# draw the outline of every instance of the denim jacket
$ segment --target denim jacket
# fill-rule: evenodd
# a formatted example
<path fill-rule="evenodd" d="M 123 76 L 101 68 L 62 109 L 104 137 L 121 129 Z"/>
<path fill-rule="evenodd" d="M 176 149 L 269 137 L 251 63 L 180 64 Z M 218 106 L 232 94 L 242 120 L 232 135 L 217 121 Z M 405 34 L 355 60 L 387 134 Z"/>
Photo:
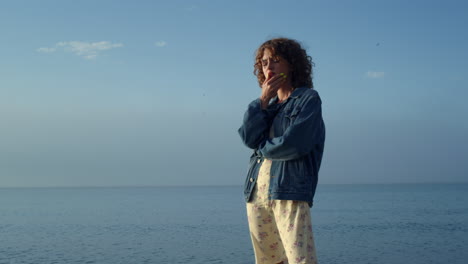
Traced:
<path fill-rule="evenodd" d="M 272 160 L 270 174 L 269 199 L 307 201 L 311 208 L 318 180 L 318 174 L 324 150 L 325 132 L 325 127 L 322 117 L 321 100 L 317 91 L 304 87 L 294 89 L 286 101 L 279 103 L 277 97 L 273 98 L 266 109 L 262 109 L 260 99 L 256 99 L 250 103 L 244 116 L 243 123 L 238 131 L 243 142 L 248 147 L 253 149 L 244 189 L 245 202 L 250 202 L 260 167 L 264 159 Z M 269 132 L 272 125 L 274 137 L 269 139 Z"/>

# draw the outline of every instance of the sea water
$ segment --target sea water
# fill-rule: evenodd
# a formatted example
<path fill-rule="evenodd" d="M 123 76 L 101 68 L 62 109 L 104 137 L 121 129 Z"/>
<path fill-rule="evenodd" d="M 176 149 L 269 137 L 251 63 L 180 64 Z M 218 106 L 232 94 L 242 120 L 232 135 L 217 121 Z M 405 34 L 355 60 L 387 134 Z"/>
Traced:
<path fill-rule="evenodd" d="M 130 187 L 106 188 L 0 188 L 0 263 L 174 263 L 219 263 L 240 264 L 255 263 L 250 240 L 241 186 L 212 186 L 208 187 Z M 409 263 L 413 264 L 444 263 L 468 263 L 468 184 L 319 185 L 312 210 L 313 228 L 319 263 Z"/>

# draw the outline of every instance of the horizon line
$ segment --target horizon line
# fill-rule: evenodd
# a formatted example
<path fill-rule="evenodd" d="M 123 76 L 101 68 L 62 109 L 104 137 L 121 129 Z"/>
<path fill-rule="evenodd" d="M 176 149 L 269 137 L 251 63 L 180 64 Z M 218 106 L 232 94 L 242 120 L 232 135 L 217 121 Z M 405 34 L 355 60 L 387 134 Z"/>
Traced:
<path fill-rule="evenodd" d="M 40 188 L 44 189 L 49 188 L 51 189 L 56 188 L 120 188 L 159 188 L 182 187 L 243 187 L 243 184 L 227 184 L 205 185 L 177 185 L 172 185 L 68 185 L 46 186 L 0 186 L 0 189 L 29 189 Z M 342 183 L 318 183 L 318 185 L 391 185 L 414 184 L 468 184 L 468 181 L 422 181 L 420 182 L 383 182 L 379 183 L 371 182 Z"/>

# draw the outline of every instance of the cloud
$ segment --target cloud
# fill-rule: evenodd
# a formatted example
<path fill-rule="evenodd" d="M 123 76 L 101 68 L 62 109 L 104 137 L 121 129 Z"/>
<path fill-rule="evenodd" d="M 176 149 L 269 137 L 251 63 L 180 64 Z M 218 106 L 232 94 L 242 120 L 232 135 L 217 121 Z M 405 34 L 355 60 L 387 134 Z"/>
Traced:
<path fill-rule="evenodd" d="M 68 42 L 58 42 L 54 47 L 50 48 L 41 48 L 37 49 L 38 52 L 49 53 L 53 52 L 58 49 L 61 49 L 65 51 L 70 52 L 89 60 L 94 59 L 103 51 L 108 50 L 115 48 L 123 47 L 123 44 L 119 43 L 112 43 L 107 41 L 93 42 L 72 41 Z"/>
<path fill-rule="evenodd" d="M 38 48 L 37 51 L 43 53 L 51 53 L 55 51 L 56 49 L 57 48 L 53 48 L 41 47 L 42 48 Z"/>
<path fill-rule="evenodd" d="M 155 42 L 155 46 L 159 47 L 163 47 L 167 45 L 167 42 L 163 41 L 157 41 L 159 42 Z"/>
<path fill-rule="evenodd" d="M 368 71 L 366 74 L 367 77 L 370 78 L 383 78 L 385 76 L 385 72 L 378 72 L 372 71 Z"/>
<path fill-rule="evenodd" d="M 186 7 L 186 10 L 190 12 L 200 9 L 197 7 L 199 6 L 193 5 Z"/>

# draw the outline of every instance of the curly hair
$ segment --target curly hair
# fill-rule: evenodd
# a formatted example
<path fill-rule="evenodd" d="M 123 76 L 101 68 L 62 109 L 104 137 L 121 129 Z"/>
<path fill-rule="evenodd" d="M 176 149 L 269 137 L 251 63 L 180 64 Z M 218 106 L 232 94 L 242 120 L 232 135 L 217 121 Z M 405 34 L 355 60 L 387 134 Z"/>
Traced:
<path fill-rule="evenodd" d="M 291 79 L 291 83 L 294 88 L 303 87 L 314 88 L 312 80 L 313 76 L 312 68 L 314 64 L 311 57 L 307 55 L 306 51 L 302 48 L 300 43 L 296 40 L 285 38 L 274 38 L 263 43 L 257 50 L 255 55 L 254 72 L 253 72 L 257 77 L 260 88 L 266 79 L 262 69 L 262 60 L 263 54 L 266 49 L 270 50 L 273 56 L 278 56 L 284 59 L 289 63 L 291 72 L 290 75 Z"/>

